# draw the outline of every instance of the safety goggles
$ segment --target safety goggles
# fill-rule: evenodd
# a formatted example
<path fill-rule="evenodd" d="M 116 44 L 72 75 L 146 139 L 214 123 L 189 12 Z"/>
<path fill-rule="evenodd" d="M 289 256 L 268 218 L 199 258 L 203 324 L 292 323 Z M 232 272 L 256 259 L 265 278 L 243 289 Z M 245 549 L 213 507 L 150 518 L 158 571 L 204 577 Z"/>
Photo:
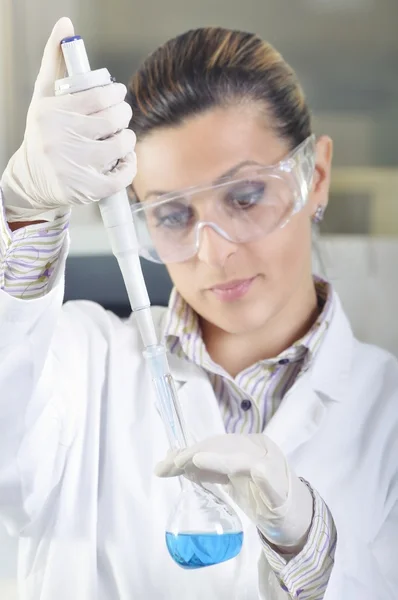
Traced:
<path fill-rule="evenodd" d="M 183 262 L 193 257 L 199 249 L 202 231 L 206 228 L 211 228 L 221 236 L 232 243 L 240 244 L 258 240 L 285 226 L 294 215 L 302 209 L 306 202 L 311 185 L 315 163 L 315 137 L 311 135 L 278 164 L 271 166 L 246 165 L 232 176 L 225 177 L 212 184 L 187 189 L 163 195 L 152 201 L 139 202 L 133 194 L 132 213 L 136 229 L 140 255 L 148 260 L 159 263 L 174 263 Z"/>

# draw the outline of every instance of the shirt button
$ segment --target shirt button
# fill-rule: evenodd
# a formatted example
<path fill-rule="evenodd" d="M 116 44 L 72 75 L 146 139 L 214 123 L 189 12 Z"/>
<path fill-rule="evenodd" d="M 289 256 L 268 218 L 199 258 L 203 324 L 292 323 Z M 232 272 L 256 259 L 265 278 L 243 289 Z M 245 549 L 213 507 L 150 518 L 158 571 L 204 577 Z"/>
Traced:
<path fill-rule="evenodd" d="M 280 359 L 278 362 L 279 365 L 284 365 L 289 364 L 290 360 L 287 358 L 283 358 L 285 359 Z"/>
<path fill-rule="evenodd" d="M 246 411 L 250 410 L 250 409 L 252 405 L 251 401 L 247 399 L 246 399 L 241 402 L 241 406 L 242 410 Z"/>

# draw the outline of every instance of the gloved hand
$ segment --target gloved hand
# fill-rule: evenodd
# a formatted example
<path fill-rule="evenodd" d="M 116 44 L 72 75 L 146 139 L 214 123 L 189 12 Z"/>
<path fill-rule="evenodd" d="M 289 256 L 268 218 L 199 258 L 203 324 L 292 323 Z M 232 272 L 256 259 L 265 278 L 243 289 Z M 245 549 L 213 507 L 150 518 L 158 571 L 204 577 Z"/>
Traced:
<path fill-rule="evenodd" d="M 184 475 L 190 479 L 204 483 L 214 483 L 221 484 L 236 503 L 254 523 L 268 541 L 284 553 L 298 554 L 304 547 L 313 517 L 313 497 L 308 487 L 294 473 L 289 466 L 284 455 L 275 443 L 264 435 L 258 434 L 243 435 L 235 434 L 226 434 L 207 439 L 181 451 L 170 451 L 164 460 L 155 467 L 155 474 L 161 477 L 168 477 Z"/>
<path fill-rule="evenodd" d="M 136 175 L 135 134 L 127 128 L 132 114 L 129 105 L 124 102 L 126 87 L 121 84 L 113 84 L 70 95 L 54 97 L 54 81 L 64 76 L 65 68 L 60 45 L 61 40 L 75 33 L 70 19 L 64 18 L 57 22 L 46 45 L 28 113 L 23 143 L 10 160 L 1 180 L 1 184 L 8 221 L 28 221 L 51 209 L 89 203 L 111 195 L 127 187 Z M 118 160 L 117 167 L 112 168 Z"/>

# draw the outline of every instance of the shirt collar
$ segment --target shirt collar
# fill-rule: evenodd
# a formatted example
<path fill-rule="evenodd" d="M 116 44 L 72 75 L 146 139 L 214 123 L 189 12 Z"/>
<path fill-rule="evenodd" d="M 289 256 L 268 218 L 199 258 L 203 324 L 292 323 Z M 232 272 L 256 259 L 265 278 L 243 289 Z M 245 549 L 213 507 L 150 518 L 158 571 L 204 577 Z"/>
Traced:
<path fill-rule="evenodd" d="M 207 352 L 202 337 L 198 315 L 174 288 L 172 291 L 164 323 L 163 335 L 167 346 L 170 353 L 183 357 L 202 367 L 214 370 L 215 366 Z M 330 324 L 335 304 L 334 292 L 329 283 L 315 276 L 314 280 L 319 304 L 321 311 L 316 321 L 308 332 L 291 346 L 272 359 L 268 359 L 259 362 L 265 366 L 271 367 L 282 360 L 289 362 L 303 360 L 307 362 L 313 359 L 319 348 L 324 335 Z"/>

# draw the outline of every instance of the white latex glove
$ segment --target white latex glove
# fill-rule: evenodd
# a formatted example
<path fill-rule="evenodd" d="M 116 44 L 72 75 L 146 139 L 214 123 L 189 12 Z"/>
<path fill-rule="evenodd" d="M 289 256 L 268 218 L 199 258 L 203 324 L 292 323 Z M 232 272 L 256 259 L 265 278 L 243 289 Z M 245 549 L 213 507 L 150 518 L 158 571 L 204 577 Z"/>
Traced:
<path fill-rule="evenodd" d="M 86 204 L 111 195 L 127 187 L 136 175 L 135 136 L 131 130 L 126 130 L 132 115 L 129 105 L 124 102 L 126 87 L 121 84 L 113 84 L 70 95 L 54 97 L 54 81 L 64 76 L 65 68 L 60 45 L 61 39 L 74 35 L 74 29 L 70 19 L 62 18 L 56 24 L 45 47 L 40 71 L 35 84 L 32 100 L 28 112 L 23 144 L 10 160 L 1 180 L 1 184 L 8 221 L 27 221 L 48 210 L 80 204 Z M 118 160 L 117 167 L 110 171 Z"/>
<path fill-rule="evenodd" d="M 264 435 L 258 434 L 243 435 L 235 434 L 226 434 L 207 439 L 181 451 L 170 451 L 164 460 L 155 467 L 155 474 L 161 477 L 168 477 L 184 475 L 190 479 L 204 483 L 213 483 L 222 484 L 235 502 L 254 523 L 268 541 L 282 551 L 293 554 L 301 551 L 304 547 L 313 517 L 313 497 L 308 487 L 292 471 L 279 447 Z"/>

